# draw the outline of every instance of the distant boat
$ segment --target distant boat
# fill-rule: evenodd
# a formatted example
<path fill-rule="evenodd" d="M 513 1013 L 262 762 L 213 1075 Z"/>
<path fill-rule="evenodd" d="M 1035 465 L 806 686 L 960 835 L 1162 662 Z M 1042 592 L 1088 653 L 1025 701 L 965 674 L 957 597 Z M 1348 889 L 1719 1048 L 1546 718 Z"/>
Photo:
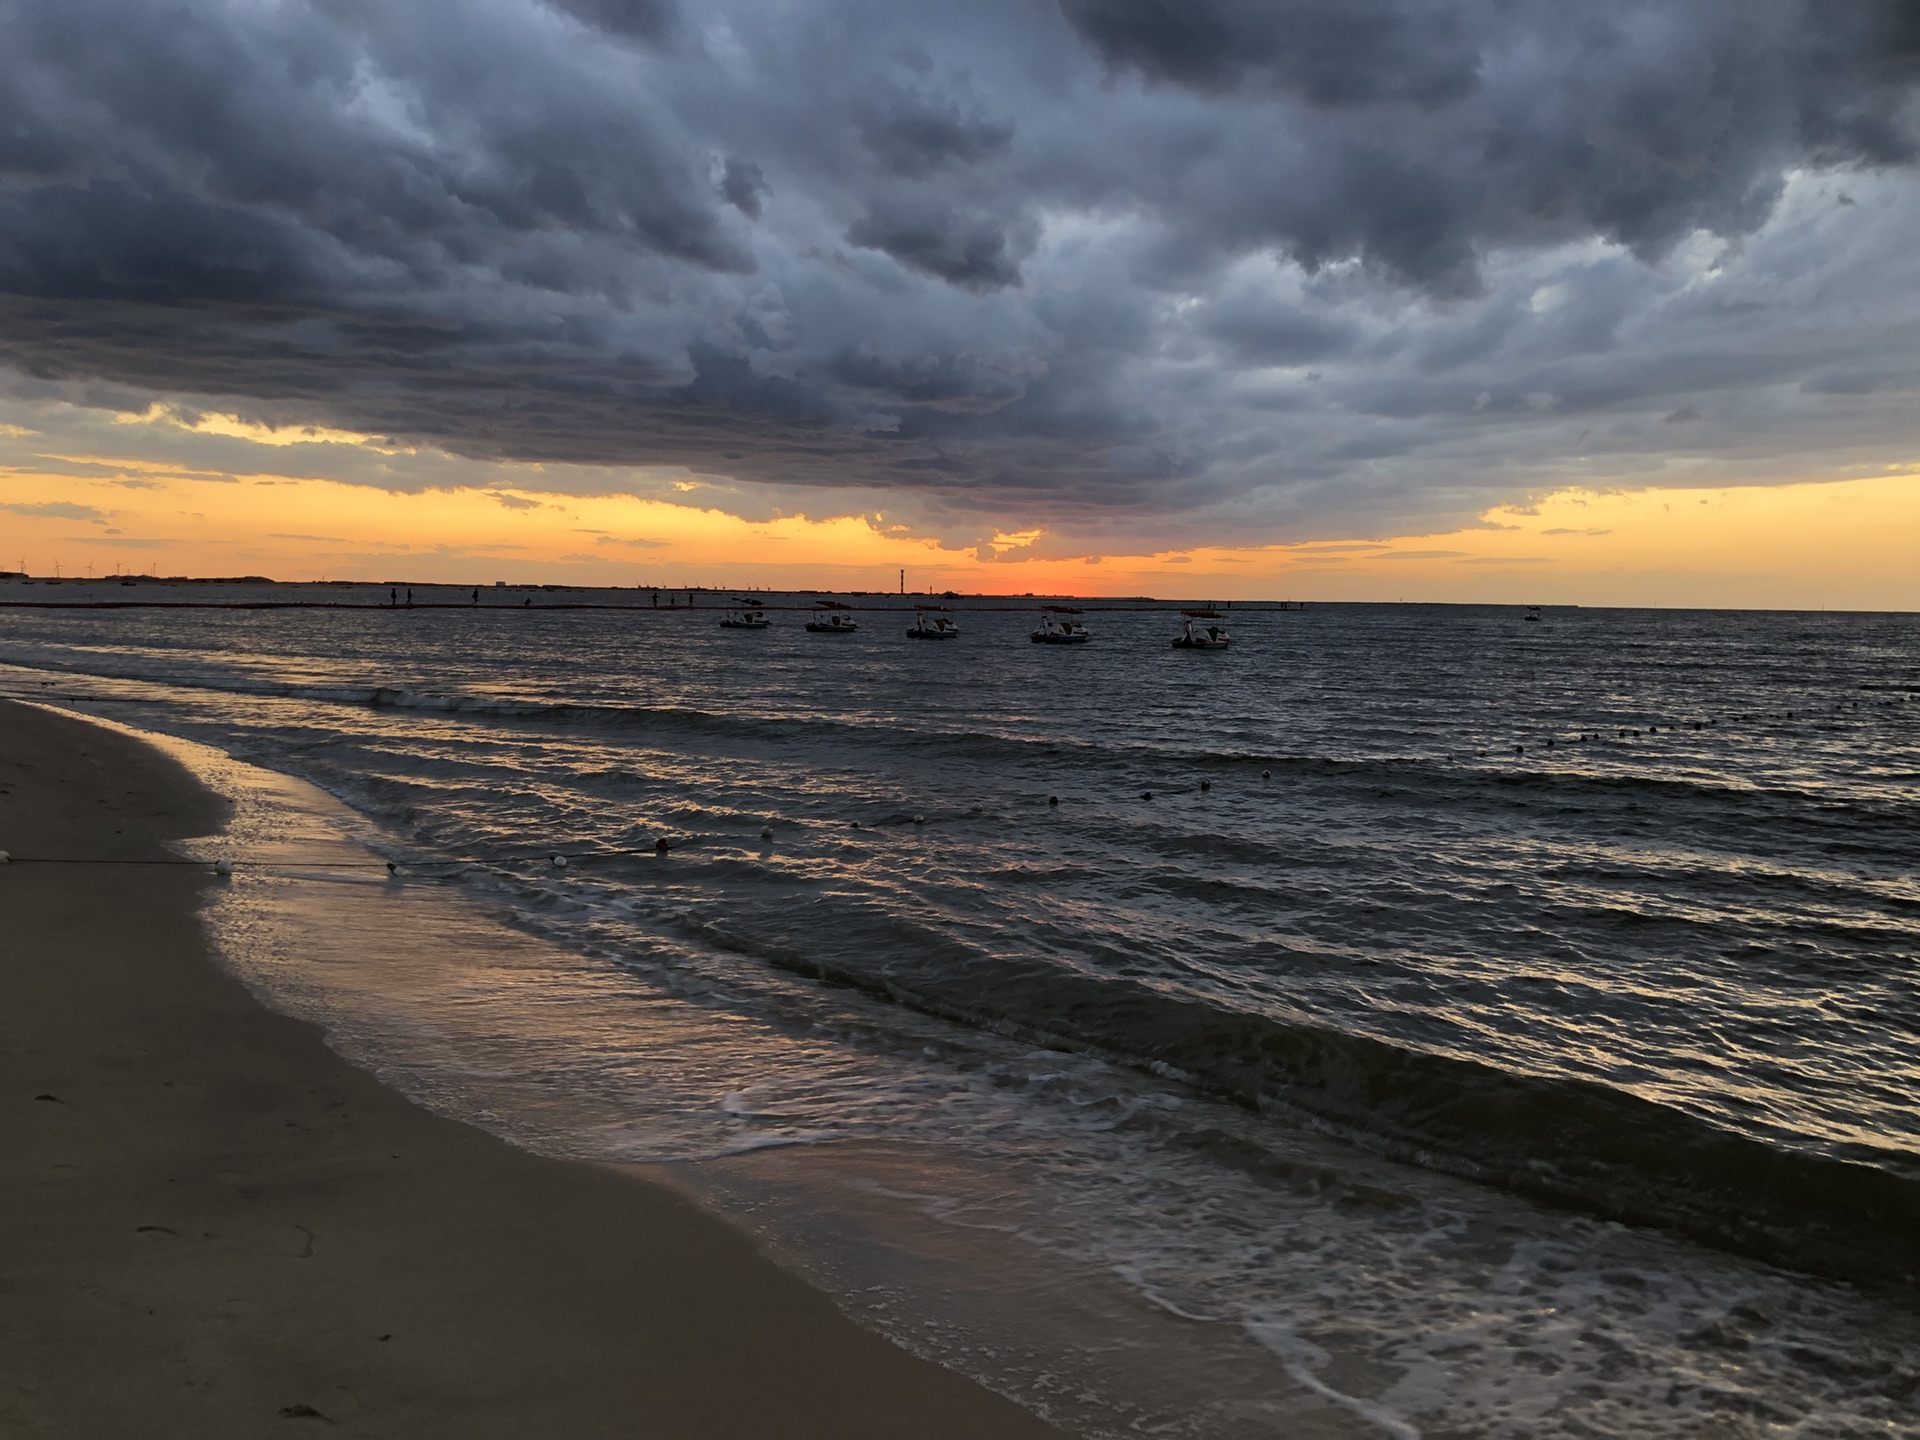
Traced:
<path fill-rule="evenodd" d="M 847 603 L 834 600 L 815 600 L 816 608 L 831 610 L 849 610 L 853 608 Z"/>
<path fill-rule="evenodd" d="M 849 616 L 837 613 L 809 621 L 805 626 L 806 631 L 813 633 L 849 633 L 859 630 L 859 624 Z"/>
<path fill-rule="evenodd" d="M 929 640 L 944 640 L 958 637 L 960 631 L 956 624 L 944 616 L 937 616 L 929 620 L 925 614 L 916 615 L 914 624 L 907 629 L 906 633 L 909 638 Z"/>
<path fill-rule="evenodd" d="M 1543 618 L 1539 612 L 1540 606 L 1529 606 L 1529 612 L 1523 618 L 1525 621 L 1539 623 Z"/>
<path fill-rule="evenodd" d="M 766 615 L 751 611 L 742 611 L 735 613 L 730 613 L 719 622 L 720 628 L 754 630 L 770 628 L 770 620 Z"/>
<path fill-rule="evenodd" d="M 738 605 L 758 609 L 763 607 L 764 602 L 758 599 L 746 597 L 734 596 L 733 601 Z"/>
<path fill-rule="evenodd" d="M 1220 619 L 1224 618 L 1221 612 L 1208 606 L 1197 608 L 1184 609 L 1180 612 L 1187 617 L 1197 619 Z"/>
<path fill-rule="evenodd" d="M 1197 627 L 1190 618 L 1185 624 L 1182 634 L 1174 638 L 1171 643 L 1174 648 L 1201 650 L 1224 650 L 1230 645 L 1231 637 L 1223 627 L 1215 625 Z"/>
<path fill-rule="evenodd" d="M 931 603 L 916 603 L 914 607 L 916 611 L 951 613 L 952 607 Z"/>
<path fill-rule="evenodd" d="M 1056 621 L 1051 615 L 1043 616 L 1041 628 L 1030 633 L 1030 641 L 1037 644 L 1072 645 L 1088 643 L 1092 637 L 1081 622 L 1069 619 Z"/>
<path fill-rule="evenodd" d="M 1042 607 L 1044 611 L 1055 614 L 1066 615 L 1078 615 L 1084 612 L 1079 608 L 1061 605 L 1049 605 Z"/>

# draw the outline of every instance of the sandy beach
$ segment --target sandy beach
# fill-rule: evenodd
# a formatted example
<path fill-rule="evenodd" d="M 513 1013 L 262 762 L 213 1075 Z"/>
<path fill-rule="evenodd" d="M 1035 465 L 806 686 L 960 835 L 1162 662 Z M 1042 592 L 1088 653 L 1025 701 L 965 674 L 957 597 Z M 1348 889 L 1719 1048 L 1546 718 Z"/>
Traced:
<path fill-rule="evenodd" d="M 207 871 L 165 861 L 167 841 L 217 830 L 223 805 L 168 759 L 119 734 L 34 708 L 0 703 L 0 847 L 18 858 L 0 868 L 0 1156 L 0 1432 L 17 1437 L 209 1437 L 317 1433 L 363 1436 L 774 1437 L 1007 1440 L 1058 1433 L 1009 1403 L 852 1325 L 826 1299 L 760 1256 L 749 1239 L 662 1188 L 599 1168 L 539 1158 L 417 1107 L 334 1055 L 314 1027 L 267 1011 L 212 961 L 194 913 Z"/>

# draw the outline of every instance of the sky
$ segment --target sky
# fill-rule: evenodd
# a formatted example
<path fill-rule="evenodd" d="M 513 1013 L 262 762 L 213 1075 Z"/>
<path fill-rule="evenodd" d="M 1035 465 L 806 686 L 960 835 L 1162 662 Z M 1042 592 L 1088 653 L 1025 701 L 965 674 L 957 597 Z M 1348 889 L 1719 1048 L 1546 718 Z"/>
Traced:
<path fill-rule="evenodd" d="M 0 10 L 0 568 L 374 579 L 894 588 L 1251 597 L 1920 609 L 1920 128 L 1920 9 L 1906 0 L 1179 0 L 860 0 L 12 0 Z"/>

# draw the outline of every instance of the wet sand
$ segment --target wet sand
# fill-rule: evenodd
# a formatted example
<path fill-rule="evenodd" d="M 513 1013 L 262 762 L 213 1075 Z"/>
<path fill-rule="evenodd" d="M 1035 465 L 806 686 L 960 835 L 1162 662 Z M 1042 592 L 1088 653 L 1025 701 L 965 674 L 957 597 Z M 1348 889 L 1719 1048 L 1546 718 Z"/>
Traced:
<path fill-rule="evenodd" d="M 622 1437 L 779 1440 L 1023 1440 L 1057 1433 L 1009 1403 L 852 1325 L 825 1298 L 774 1266 L 743 1236 L 666 1189 L 599 1168 L 539 1158 L 417 1107 L 334 1055 L 314 1027 L 267 1011 L 212 961 L 193 911 L 210 876 L 200 867 L 131 863 L 169 858 L 163 842 L 217 830 L 223 805 L 159 752 L 86 722 L 0 701 L 0 847 L 21 859 L 0 867 L 0 1435 L 98 1440 L 315 1434 L 410 1437 Z"/>

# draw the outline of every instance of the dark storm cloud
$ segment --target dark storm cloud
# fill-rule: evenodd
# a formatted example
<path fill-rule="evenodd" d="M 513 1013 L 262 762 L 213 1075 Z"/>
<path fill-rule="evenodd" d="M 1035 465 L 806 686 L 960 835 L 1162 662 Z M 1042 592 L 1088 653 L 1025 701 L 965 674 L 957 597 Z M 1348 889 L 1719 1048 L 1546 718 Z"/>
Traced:
<path fill-rule="evenodd" d="M 997 409 L 1019 396 L 1024 387 L 1019 377 L 986 369 L 968 357 L 950 354 L 921 356 L 905 362 L 885 360 L 866 350 L 848 351 L 831 359 L 826 372 L 842 385 L 892 401 L 902 401 L 929 408 L 986 411 Z"/>
<path fill-rule="evenodd" d="M 1786 168 L 1798 163 L 1905 163 L 1914 153 L 1910 103 L 1919 53 L 1910 6 L 1883 0 L 1835 20 L 1831 8 L 1770 0 L 1743 4 L 1545 4 L 1511 0 L 1197 0 L 1177 5 L 1145 0 L 1069 0 L 1066 13 L 1110 65 L 1156 89 L 1183 89 L 1242 114 L 1292 103 L 1277 156 L 1261 156 L 1242 131 L 1229 137 L 1240 185 L 1199 197 L 1217 238 L 1237 248 L 1267 243 L 1312 268 L 1356 254 L 1402 282 L 1437 291 L 1470 292 L 1490 246 L 1549 244 L 1594 234 L 1654 259 L 1692 230 L 1745 235 L 1767 218 Z"/>
<path fill-rule="evenodd" d="M 1114 66 L 1134 69 L 1144 77 L 1218 94 L 1248 87 L 1296 96 L 1318 106 L 1348 106 L 1400 100 L 1435 106 L 1464 98 L 1478 83 L 1479 61 L 1471 6 L 1395 3 L 1390 0 L 1130 0 L 1063 0 L 1063 10 L 1096 50 Z"/>
<path fill-rule="evenodd" d="M 1357 339 L 1353 326 L 1326 316 L 1303 304 L 1279 302 L 1267 295 L 1226 292 L 1210 302 L 1200 323 L 1203 333 L 1250 361 L 1267 365 L 1294 366 L 1349 352 Z"/>
<path fill-rule="evenodd" d="M 700 170 L 667 119 L 615 91 L 613 78 L 586 76 L 573 88 L 520 74 L 505 47 L 517 38 L 552 51 L 567 41 L 531 16 L 489 33 L 477 8 L 433 0 L 406 7 L 163 5 L 107 0 L 28 1 L 2 20 L 12 115 L 0 114 L 0 158 L 13 204 L 4 233 L 7 287 L 28 293 L 49 241 L 80 241 L 65 293 L 87 284 L 98 295 L 223 299 L 237 287 L 250 298 L 310 298 L 439 281 L 465 267 L 505 264 L 533 236 L 601 236 L 687 262 L 722 269 L 751 269 L 750 257 L 719 221 Z"/>
<path fill-rule="evenodd" d="M 1010 148 L 1014 131 L 1011 124 L 968 114 L 952 99 L 939 96 L 925 97 L 903 91 L 857 107 L 854 121 L 866 145 L 883 169 L 902 176 L 924 176 L 947 165 L 971 164 L 1003 155 Z"/>
<path fill-rule="evenodd" d="M 764 176 L 757 165 L 731 156 L 725 163 L 720 184 L 720 193 L 725 200 L 751 219 L 758 219 L 761 213 L 762 200 L 767 188 Z"/>
<path fill-rule="evenodd" d="M 1904 237 L 1919 223 L 1920 7 L 1886 0 L 1834 6 L 1771 0 L 1061 0 L 1061 5 L 639 0 L 16 0 L 0 12 L 0 355 L 15 394 L 138 410 L 158 393 L 272 422 L 320 422 L 481 457 L 597 465 L 676 464 L 765 486 L 886 489 L 944 523 L 1248 538 L 1454 519 L 1580 462 L 1651 473 L 1668 450 L 1763 477 L 1812 456 L 1862 458 L 1904 441 L 1920 363 L 1920 264 Z"/>
<path fill-rule="evenodd" d="M 907 268 L 931 275 L 968 291 L 996 290 L 1020 283 L 1019 261 L 1032 242 L 1013 237 L 993 216 L 960 213 L 945 205 L 901 205 L 884 203 L 849 227 L 846 238 L 856 246 L 883 251 Z"/>
<path fill-rule="evenodd" d="M 615 35 L 657 44 L 668 40 L 676 15 L 675 7 L 666 0 L 549 0 L 555 7 L 586 23 Z"/>

